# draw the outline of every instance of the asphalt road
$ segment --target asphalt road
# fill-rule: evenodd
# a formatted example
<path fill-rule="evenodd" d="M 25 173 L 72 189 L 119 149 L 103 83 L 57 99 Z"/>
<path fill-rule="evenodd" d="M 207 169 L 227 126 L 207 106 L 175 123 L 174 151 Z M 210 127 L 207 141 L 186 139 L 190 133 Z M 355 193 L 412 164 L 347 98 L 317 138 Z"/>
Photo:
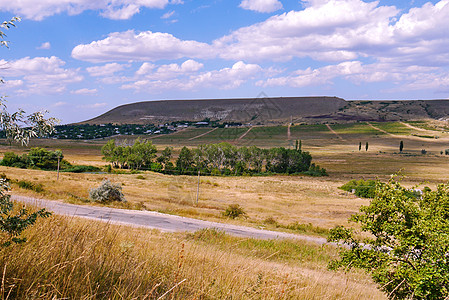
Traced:
<path fill-rule="evenodd" d="M 178 232 L 187 231 L 191 232 L 207 228 L 214 228 L 235 236 L 263 239 L 291 239 L 302 240 L 322 244 L 327 243 L 325 238 L 279 232 L 221 223 L 205 221 L 155 212 L 151 211 L 142 211 L 121 209 L 83 205 L 77 205 L 60 202 L 14 195 L 12 195 L 12 200 L 43 207 L 56 214 L 79 217 L 107 222 L 113 224 L 119 224 L 129 226 L 157 229 L 166 232 Z"/>

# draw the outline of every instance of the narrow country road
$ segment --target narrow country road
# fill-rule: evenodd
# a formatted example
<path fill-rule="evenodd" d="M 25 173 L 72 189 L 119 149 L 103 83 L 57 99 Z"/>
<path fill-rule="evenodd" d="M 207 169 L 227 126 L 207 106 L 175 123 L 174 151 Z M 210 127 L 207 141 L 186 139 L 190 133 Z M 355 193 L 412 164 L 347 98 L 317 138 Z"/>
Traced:
<path fill-rule="evenodd" d="M 121 209 L 83 205 L 77 205 L 60 202 L 15 195 L 12 195 L 12 200 L 41 207 L 60 215 L 73 216 L 128 226 L 141 227 L 156 229 L 167 232 L 186 231 L 191 232 L 207 228 L 214 228 L 235 236 L 263 239 L 291 239 L 302 240 L 322 244 L 327 243 L 325 238 L 271 231 L 242 226 L 206 221 L 159 213 L 150 211 L 142 211 Z"/>

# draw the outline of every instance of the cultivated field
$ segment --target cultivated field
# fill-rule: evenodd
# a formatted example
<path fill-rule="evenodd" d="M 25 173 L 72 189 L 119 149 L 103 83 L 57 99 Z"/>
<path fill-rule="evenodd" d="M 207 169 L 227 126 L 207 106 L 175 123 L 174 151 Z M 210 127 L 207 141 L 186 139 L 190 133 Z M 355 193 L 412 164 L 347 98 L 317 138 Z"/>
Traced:
<path fill-rule="evenodd" d="M 210 128 L 189 129 L 152 139 L 159 149 L 172 145 L 176 156 L 181 147 L 225 141 L 238 145 L 256 145 L 262 147 L 291 147 L 296 139 L 301 139 L 303 150 L 310 151 L 314 162 L 328 170 L 329 177 L 285 176 L 221 177 L 201 176 L 199 201 L 196 205 L 197 177 L 165 175 L 151 172 L 116 174 L 84 174 L 62 173 L 56 182 L 56 172 L 0 167 L 0 172 L 13 179 L 23 179 L 42 184 L 44 191 L 39 193 L 12 186 L 17 193 L 87 205 L 88 189 L 98 186 L 104 177 L 121 184 L 128 203 L 120 206 L 127 208 L 152 210 L 196 218 L 298 233 L 325 236 L 328 229 L 338 225 L 347 225 L 347 218 L 369 202 L 337 188 L 351 179 L 388 179 L 390 175 L 402 171 L 406 187 L 421 183 L 433 188 L 435 184 L 448 181 L 449 156 L 440 153 L 449 147 L 449 135 L 444 124 L 432 122 L 371 123 L 316 125 L 292 125 L 289 131 L 287 126 L 226 128 L 214 130 Z M 83 233 L 81 243 L 102 249 L 109 245 L 114 249 L 107 263 L 114 272 L 121 274 L 113 284 L 118 289 L 108 291 L 113 299 L 122 293 L 132 298 L 131 290 L 137 290 L 140 296 L 153 290 L 151 297 L 156 298 L 186 278 L 174 291 L 175 298 L 225 298 L 272 299 L 276 298 L 331 299 L 382 298 L 366 275 L 353 271 L 346 274 L 327 271 L 326 265 L 337 253 L 332 246 L 305 245 L 300 242 L 268 242 L 233 238 L 214 232 L 190 234 L 165 234 L 149 231 L 101 225 L 96 223 L 53 217 L 26 233 L 33 238 L 19 251 L 30 261 L 29 252 L 52 239 L 37 232 L 58 231 L 56 243 L 65 244 L 64 240 Z M 80 142 L 52 140 L 33 140 L 30 146 L 62 149 L 67 160 L 76 164 L 104 166 L 100 150 L 106 140 Z M 82 246 L 80 251 L 67 250 L 67 271 L 73 266 L 77 277 L 96 273 L 99 258 Z M 223 217 L 222 212 L 231 204 L 237 203 L 243 208 L 248 217 L 233 220 Z M 121 255 L 133 262 L 133 273 L 128 275 L 121 263 L 113 263 Z M 28 149 L 2 145 L 0 151 L 24 152 Z M 53 257 L 48 245 L 48 267 L 62 263 Z M 78 262 L 92 267 L 90 274 L 78 270 Z M 76 298 L 86 292 L 80 285 L 72 295 Z M 12 270 L 20 270 L 20 262 L 14 261 Z M 182 247 L 185 246 L 181 267 L 179 258 Z M 399 153 L 399 142 L 404 141 L 404 151 Z M 54 294 L 64 279 L 58 277 L 61 282 L 55 285 Z M 139 268 L 151 269 L 150 276 Z M 45 280 L 35 284 L 49 285 Z M 0 259 L 6 261 L 6 251 Z M 131 284 L 133 276 L 139 279 Z M 368 151 L 364 150 L 368 141 Z M 52 224 L 58 225 L 50 230 Z"/>

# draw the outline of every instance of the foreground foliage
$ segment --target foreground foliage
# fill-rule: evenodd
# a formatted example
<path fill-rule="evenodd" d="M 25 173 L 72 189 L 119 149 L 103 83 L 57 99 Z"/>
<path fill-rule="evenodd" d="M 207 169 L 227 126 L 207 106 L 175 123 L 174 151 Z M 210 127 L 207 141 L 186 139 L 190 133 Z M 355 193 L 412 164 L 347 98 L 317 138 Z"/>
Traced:
<path fill-rule="evenodd" d="M 9 190 L 9 184 L 7 179 L 1 178 L 0 181 L 0 246 L 6 247 L 11 245 L 11 243 L 22 243 L 26 241 L 26 238 L 21 237 L 22 232 L 30 226 L 34 225 L 38 217 L 42 217 L 46 218 L 51 214 L 44 209 L 41 209 L 35 212 L 31 213 L 25 208 L 21 208 L 18 212 L 14 212 L 14 203 L 10 200 L 10 195 L 6 194 Z"/>
<path fill-rule="evenodd" d="M 326 247 L 294 241 L 268 241 L 231 237 L 215 231 L 202 231 L 190 234 L 168 234 L 68 217 L 53 216 L 38 223 L 27 232 L 29 239 L 27 243 L 0 249 L 0 276 L 2 280 L 0 287 L 0 297 L 7 299 L 317 299 L 384 299 L 363 274 L 343 274 L 336 276 L 325 269 L 327 262 L 336 255 L 333 247 Z"/>
<path fill-rule="evenodd" d="M 331 231 L 329 241 L 345 243 L 349 248 L 342 248 L 341 259 L 331 264 L 332 269 L 341 267 L 348 268 L 354 267 L 366 269 L 371 272 L 373 278 L 388 295 L 391 299 L 448 299 L 449 295 L 449 184 L 440 184 L 434 192 L 426 188 L 421 196 L 403 187 L 393 179 L 386 184 L 378 184 L 375 197 L 368 206 L 362 207 L 359 214 L 353 216 L 351 220 L 360 223 L 363 231 L 369 233 L 371 237 L 364 239 L 356 238 L 354 233 L 350 230 L 342 227 L 337 227 Z"/>

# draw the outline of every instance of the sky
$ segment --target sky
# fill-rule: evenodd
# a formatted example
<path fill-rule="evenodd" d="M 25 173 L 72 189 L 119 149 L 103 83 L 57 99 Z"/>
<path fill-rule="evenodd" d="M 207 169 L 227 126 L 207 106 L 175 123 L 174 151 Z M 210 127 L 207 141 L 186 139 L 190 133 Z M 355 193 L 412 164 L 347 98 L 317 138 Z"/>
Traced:
<path fill-rule="evenodd" d="M 156 100 L 230 98 L 253 98 L 263 93 L 269 97 L 308 96 L 335 96 L 350 100 L 371 100 L 448 99 L 449 92 L 449 0 L 435 1 L 407 0 L 390 1 L 334 0 L 134 0 L 0 0 L 0 20 L 6 21 L 17 15 L 22 19 L 15 28 L 3 29 L 10 47 L 0 47 L 0 75 L 6 82 L 0 85 L 0 95 L 6 95 L 10 111 L 22 108 L 28 112 L 47 110 L 63 124 L 89 119 L 120 105 L 141 101 Z"/>

